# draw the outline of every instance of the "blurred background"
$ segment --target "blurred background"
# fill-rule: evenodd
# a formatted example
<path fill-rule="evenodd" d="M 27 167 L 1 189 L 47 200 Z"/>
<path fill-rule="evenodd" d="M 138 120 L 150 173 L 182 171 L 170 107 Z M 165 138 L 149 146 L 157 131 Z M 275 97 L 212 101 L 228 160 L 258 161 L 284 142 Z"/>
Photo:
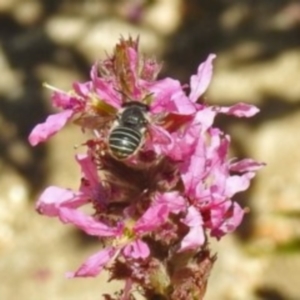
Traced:
<path fill-rule="evenodd" d="M 116 289 L 114 285 L 105 284 L 105 274 L 97 278 L 68 280 L 63 277 L 66 271 L 76 269 L 88 255 L 99 249 L 99 243 L 81 234 L 70 226 L 64 226 L 56 220 L 40 216 L 34 210 L 34 203 L 40 192 L 48 185 L 77 188 L 80 176 L 79 170 L 74 160 L 74 145 L 80 144 L 82 137 L 77 128 L 68 127 L 48 142 L 35 148 L 28 146 L 27 137 L 33 126 L 42 121 L 52 112 L 48 91 L 42 87 L 43 81 L 64 90 L 69 90 L 73 81 L 88 79 L 91 63 L 111 52 L 120 36 L 140 35 L 142 52 L 165 62 L 161 76 L 172 76 L 186 83 L 199 64 L 212 52 L 217 54 L 212 83 L 207 94 L 208 102 L 228 106 L 242 100 L 260 106 L 261 114 L 251 119 L 217 118 L 217 124 L 232 136 L 232 155 L 240 158 L 250 157 L 267 163 L 267 167 L 260 172 L 249 191 L 238 196 L 236 200 L 251 210 L 238 231 L 212 246 L 219 254 L 209 282 L 206 300 L 300 300 L 300 66 L 300 2 L 288 0 L 69 0 L 0 0 L 0 264 L 0 300 L 25 300 L 87 300 L 101 299 L 102 292 Z"/>

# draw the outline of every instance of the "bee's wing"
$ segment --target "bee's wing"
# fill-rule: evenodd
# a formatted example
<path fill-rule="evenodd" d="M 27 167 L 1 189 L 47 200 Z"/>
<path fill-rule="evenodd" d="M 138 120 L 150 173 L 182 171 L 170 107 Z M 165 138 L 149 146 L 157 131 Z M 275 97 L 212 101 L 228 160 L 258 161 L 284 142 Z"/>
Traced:
<path fill-rule="evenodd" d="M 107 115 L 103 116 L 99 115 L 83 115 L 78 118 L 74 120 L 74 123 L 80 126 L 84 129 L 88 129 L 95 130 L 100 129 L 107 126 L 109 123 L 115 119 L 115 117 L 111 115 Z"/>
<path fill-rule="evenodd" d="M 151 138 L 152 142 L 159 144 L 166 145 L 170 144 L 174 141 L 173 140 L 171 136 L 168 131 L 167 131 L 163 128 L 161 126 L 157 126 L 153 124 L 152 124 L 148 126 L 148 131 Z"/>

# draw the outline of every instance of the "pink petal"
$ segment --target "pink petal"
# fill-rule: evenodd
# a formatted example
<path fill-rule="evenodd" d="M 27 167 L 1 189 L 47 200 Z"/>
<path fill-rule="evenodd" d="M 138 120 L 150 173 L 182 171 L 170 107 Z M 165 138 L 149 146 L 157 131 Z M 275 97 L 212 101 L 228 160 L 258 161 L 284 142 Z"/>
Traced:
<path fill-rule="evenodd" d="M 233 205 L 232 209 L 231 207 L 232 212 L 231 212 L 232 214 L 230 218 L 227 218 L 227 219 L 221 227 L 222 231 L 226 233 L 229 233 L 234 231 L 240 224 L 241 223 L 245 213 L 244 209 L 242 209 L 238 203 L 234 202 Z"/>
<path fill-rule="evenodd" d="M 98 76 L 98 65 L 96 64 L 92 67 L 91 72 L 91 77 L 93 84 L 94 91 L 99 98 L 99 99 L 104 101 L 108 104 L 116 108 L 120 108 L 121 104 L 121 94 L 114 89 L 114 87 L 113 82 L 108 82 Z"/>
<path fill-rule="evenodd" d="M 230 171 L 242 173 L 247 172 L 253 172 L 258 170 L 265 166 L 265 163 L 261 163 L 254 161 L 256 160 L 248 159 L 244 159 L 236 162 L 233 162 L 230 166 Z"/>
<path fill-rule="evenodd" d="M 244 215 L 244 211 L 235 201 L 233 204 L 228 201 L 224 207 L 223 208 L 222 214 L 219 215 L 219 224 L 214 227 L 211 232 L 211 236 L 216 237 L 218 240 L 226 234 L 235 231 L 242 221 Z"/>
<path fill-rule="evenodd" d="M 188 209 L 187 213 L 185 217 L 182 221 L 184 224 L 190 227 L 197 227 L 202 225 L 203 224 L 203 220 L 201 215 L 200 213 L 195 207 L 191 206 Z"/>
<path fill-rule="evenodd" d="M 146 85 L 149 92 L 153 94 L 154 96 L 154 101 L 151 105 L 151 112 L 156 113 L 163 111 L 167 106 L 171 105 L 173 104 L 169 102 L 171 97 L 176 91 L 181 90 L 181 86 L 180 82 L 171 78 L 164 78 L 164 79 L 152 82 L 145 82 L 142 84 Z M 175 109 L 174 105 L 172 109 Z"/>
<path fill-rule="evenodd" d="M 193 193 L 195 190 L 197 185 L 202 179 L 205 173 L 206 155 L 206 151 L 204 141 L 202 138 L 199 138 L 196 146 L 194 151 L 195 151 L 193 155 L 191 156 L 189 160 L 187 159 L 181 164 L 180 169 L 181 177 L 184 183 L 186 193 Z"/>
<path fill-rule="evenodd" d="M 232 202 L 230 200 L 226 199 L 224 201 L 224 197 L 221 199 L 219 199 L 215 200 L 215 203 L 211 203 L 210 212 L 210 219 L 207 223 L 206 226 L 213 230 L 215 230 L 224 222 L 226 213 L 230 208 L 232 206 Z"/>
<path fill-rule="evenodd" d="M 195 118 L 193 122 L 195 124 L 200 123 L 201 125 L 201 131 L 204 132 L 208 130 L 213 124 L 215 117 L 217 113 L 210 107 L 204 107 L 197 111 Z"/>
<path fill-rule="evenodd" d="M 127 245 L 123 248 L 123 252 L 124 256 L 129 257 L 127 258 L 140 259 L 138 258 L 144 259 L 150 256 L 150 250 L 147 244 L 141 240 L 139 239 Z"/>
<path fill-rule="evenodd" d="M 179 91 L 173 94 L 171 99 L 173 102 L 176 108 L 176 110 L 175 112 L 186 115 L 193 114 L 196 112 L 196 108 L 194 103 L 188 98 L 182 90 Z"/>
<path fill-rule="evenodd" d="M 77 82 L 73 83 L 73 88 L 76 93 L 77 94 L 82 97 L 85 98 L 89 97 L 93 91 L 92 81 L 91 83 L 91 81 L 87 81 L 89 82 L 81 83 Z"/>
<path fill-rule="evenodd" d="M 144 146 L 144 149 L 154 150 L 157 155 L 165 154 L 168 157 L 173 148 L 174 144 L 174 142 L 171 134 L 163 128 L 152 124 L 148 127 L 148 131 L 151 138 L 147 140 Z"/>
<path fill-rule="evenodd" d="M 73 108 L 75 104 L 79 103 L 79 100 L 71 96 L 67 93 L 54 91 L 51 97 L 52 103 L 53 106 L 56 107 L 64 109 L 64 110 L 71 109 Z"/>
<path fill-rule="evenodd" d="M 149 207 L 145 213 L 142 216 L 136 223 L 134 227 L 135 232 L 138 233 L 142 233 L 152 231 L 156 229 L 166 222 L 166 220 L 168 216 L 169 211 L 167 207 L 168 206 L 163 205 L 153 204 L 153 205 Z"/>
<path fill-rule="evenodd" d="M 191 145 L 187 142 L 188 137 L 185 137 L 182 132 L 175 131 L 171 135 L 169 132 L 158 126 L 152 126 L 152 124 L 149 128 L 151 138 L 147 140 L 144 147 L 145 149 L 154 150 L 157 155 L 162 155 L 162 154 L 171 158 L 174 160 L 180 161 L 184 159 L 188 155 L 191 153 Z M 200 134 L 197 132 L 197 136 Z M 194 137 L 193 141 L 196 139 Z"/>
<path fill-rule="evenodd" d="M 152 124 L 148 127 L 149 133 L 151 136 L 151 142 L 154 144 L 168 145 L 172 145 L 173 141 L 173 139 L 171 135 L 163 128 L 162 127 Z"/>
<path fill-rule="evenodd" d="M 69 278 L 80 277 L 94 277 L 98 275 L 109 261 L 113 258 L 117 251 L 114 247 L 109 247 L 102 250 L 91 256 L 83 263 L 77 271 L 67 273 L 67 277 Z"/>
<path fill-rule="evenodd" d="M 214 162 L 215 163 L 216 161 L 219 165 L 227 163 L 226 162 L 226 160 L 229 149 L 230 141 L 230 136 L 228 135 L 223 135 L 223 134 L 219 129 L 215 128 L 209 130 L 210 138 L 210 144 L 208 148 L 207 149 L 207 158 Z"/>
<path fill-rule="evenodd" d="M 239 192 L 244 191 L 250 186 L 250 181 L 255 175 L 255 173 L 254 172 L 250 172 L 241 176 L 235 175 L 237 176 L 230 176 L 226 181 L 226 188 L 225 195 L 229 198 L 230 198 L 234 195 Z"/>
<path fill-rule="evenodd" d="M 199 122 L 197 123 L 192 122 L 194 123 L 188 125 L 184 132 L 178 131 L 172 134 L 173 139 L 174 141 L 173 146 L 170 150 L 169 148 L 167 155 L 176 161 L 185 161 L 188 165 L 188 159 L 194 152 L 197 145 L 197 142 L 200 137 L 199 136 L 201 133 L 201 125 Z"/>
<path fill-rule="evenodd" d="M 181 245 L 179 250 L 180 252 L 192 249 L 194 249 L 204 244 L 205 240 L 205 235 L 203 226 L 203 222 L 201 214 L 193 207 L 189 207 L 186 217 L 181 221 L 185 224 L 189 227 L 190 227 L 189 233 L 185 236 L 181 242 Z"/>
<path fill-rule="evenodd" d="M 192 227 L 189 231 L 187 235 L 182 239 L 180 247 L 178 251 L 181 252 L 189 250 L 197 249 L 196 248 L 203 245 L 205 241 L 205 239 L 204 228 L 201 226 L 197 227 Z"/>
<path fill-rule="evenodd" d="M 37 211 L 42 214 L 46 215 L 50 217 L 58 216 L 61 206 L 72 208 L 76 208 L 86 203 L 87 199 L 83 197 L 80 193 L 76 193 L 71 190 L 67 189 L 60 188 L 55 186 L 51 186 L 46 189 L 41 195 L 38 200 L 36 206 Z"/>
<path fill-rule="evenodd" d="M 149 92 L 154 94 L 154 101 L 151 105 L 151 113 L 169 112 L 187 114 L 195 112 L 195 107 L 184 93 L 181 86 L 180 82 L 171 78 L 166 78 L 161 80 L 160 80 L 150 84 L 145 85 L 149 91 Z"/>
<path fill-rule="evenodd" d="M 186 199 L 181 196 L 178 191 L 172 191 L 174 192 L 169 192 L 161 194 L 160 193 L 156 195 L 154 201 L 159 205 L 164 205 L 168 207 L 170 213 L 178 214 L 180 212 L 185 210 L 187 206 L 187 202 Z"/>
<path fill-rule="evenodd" d="M 56 133 L 63 128 L 66 124 L 72 117 L 74 113 L 73 110 L 66 110 L 59 113 L 48 116 L 48 117 L 45 122 L 37 125 L 32 131 L 29 136 L 29 141 L 32 146 L 35 146 L 41 142 L 43 142 L 47 140 Z"/>
<path fill-rule="evenodd" d="M 80 164 L 82 172 L 84 176 L 89 182 L 92 186 L 97 186 L 99 183 L 99 179 L 97 170 L 97 166 L 93 159 L 92 155 L 88 154 L 77 154 L 76 157 L 77 162 Z"/>
<path fill-rule="evenodd" d="M 165 153 L 165 155 L 169 157 L 175 161 L 179 162 L 184 161 L 186 157 L 187 157 L 191 154 L 193 147 L 193 145 L 191 145 L 185 142 L 185 140 L 180 141 L 182 142 L 175 142 L 172 148 L 170 149 L 162 149 L 161 153 Z"/>
<path fill-rule="evenodd" d="M 192 102 L 196 102 L 203 93 L 205 92 L 209 85 L 212 77 L 212 69 L 213 71 L 212 61 L 216 58 L 216 54 L 210 54 L 205 62 L 201 64 L 198 68 L 197 75 L 192 75 L 191 78 L 190 82 L 191 92 L 189 96 L 189 97 Z"/>
<path fill-rule="evenodd" d="M 88 199 L 92 200 L 98 204 L 102 207 L 106 206 L 109 199 L 107 199 L 107 195 L 106 191 L 99 178 L 97 166 L 93 159 L 92 155 L 90 153 L 86 154 L 80 154 L 76 155 L 76 161 L 80 164 L 83 177 L 81 181 L 80 192 L 85 195 Z"/>
<path fill-rule="evenodd" d="M 232 115 L 238 117 L 251 117 L 258 113 L 259 111 L 259 109 L 255 106 L 249 104 L 243 103 L 239 103 L 229 107 L 219 107 L 218 110 L 219 113 L 223 113 L 228 115 Z"/>
<path fill-rule="evenodd" d="M 66 223 L 70 223 L 74 225 L 82 230 L 88 234 L 94 236 L 102 237 L 106 237 L 119 236 L 122 232 L 122 226 L 114 227 L 110 227 L 103 223 L 90 216 L 86 215 L 79 210 L 69 209 L 63 207 L 59 209 L 59 217 L 62 222 Z"/>
<path fill-rule="evenodd" d="M 157 63 L 154 59 L 146 59 L 143 64 L 142 67 L 142 69 L 140 73 L 140 77 L 144 80 L 150 82 L 155 80 L 158 74 L 161 69 L 161 65 Z"/>
<path fill-rule="evenodd" d="M 131 80 L 131 90 L 132 94 L 131 96 L 135 99 L 140 99 L 141 97 L 141 92 L 137 85 L 137 79 L 138 75 L 137 73 L 139 69 L 139 56 L 137 51 L 135 50 L 137 49 L 131 48 L 130 47 L 125 50 L 127 55 L 127 59 L 129 63 L 129 69 L 130 71 L 128 75 L 130 76 Z"/>

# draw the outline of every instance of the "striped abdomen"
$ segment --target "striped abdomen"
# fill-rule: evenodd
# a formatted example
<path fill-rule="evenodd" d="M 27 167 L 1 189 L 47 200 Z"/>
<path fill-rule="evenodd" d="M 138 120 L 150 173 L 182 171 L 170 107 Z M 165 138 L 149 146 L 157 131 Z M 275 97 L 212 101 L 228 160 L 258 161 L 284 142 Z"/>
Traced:
<path fill-rule="evenodd" d="M 142 139 L 142 133 L 139 131 L 129 127 L 122 126 L 118 126 L 112 130 L 110 134 L 108 139 L 108 143 L 110 150 L 114 157 L 118 159 L 124 159 L 128 157 L 133 154 L 139 147 L 141 143 Z"/>

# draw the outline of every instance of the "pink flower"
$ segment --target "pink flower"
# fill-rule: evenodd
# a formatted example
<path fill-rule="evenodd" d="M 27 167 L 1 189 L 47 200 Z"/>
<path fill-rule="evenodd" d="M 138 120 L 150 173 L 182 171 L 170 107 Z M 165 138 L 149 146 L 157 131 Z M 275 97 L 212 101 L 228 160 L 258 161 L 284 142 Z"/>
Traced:
<path fill-rule="evenodd" d="M 110 227 L 103 223 L 95 221 L 93 217 L 87 216 L 80 212 L 77 208 L 86 203 L 87 199 L 83 195 L 79 193 L 75 193 L 69 190 L 63 189 L 56 187 L 48 187 L 42 194 L 39 199 L 37 203 L 36 208 L 40 213 L 46 215 L 50 217 L 57 217 L 64 223 L 68 224 L 72 224 L 85 231 L 88 235 L 107 237 L 115 236 L 122 229 L 119 227 Z"/>
<path fill-rule="evenodd" d="M 89 235 L 95 236 L 99 238 L 103 238 L 108 237 L 120 240 L 115 246 L 106 248 L 93 255 L 74 273 L 69 273 L 67 277 L 77 277 L 96 276 L 114 255 L 122 250 L 124 257 L 129 257 L 134 259 L 145 258 L 149 256 L 149 247 L 141 240 L 138 237 L 154 230 L 164 222 L 166 218 L 166 214 L 167 210 L 162 206 L 160 207 L 150 208 L 132 228 L 127 226 L 125 222 L 120 223 L 113 227 L 109 226 L 98 220 L 81 212 L 77 209 L 80 205 L 85 204 L 85 199 L 81 197 L 83 195 L 77 195 L 71 191 L 62 189 L 55 187 L 49 187 L 41 196 L 37 204 L 37 210 L 43 214 L 52 217 L 58 217 L 63 223 L 72 224 L 79 228 Z M 137 236 L 132 239 L 132 235 Z M 127 234 L 131 237 L 126 238 Z"/>
<path fill-rule="evenodd" d="M 49 116 L 44 123 L 39 123 L 41 124 L 36 125 L 29 136 L 29 141 L 32 146 L 36 146 L 38 144 L 47 140 L 63 128 L 72 118 L 78 111 L 82 110 L 82 105 L 83 105 L 79 99 L 64 92 L 50 86 L 46 85 L 48 87 L 55 90 L 52 96 L 52 103 L 54 107 L 61 108 L 63 109 L 63 111 Z"/>
<path fill-rule="evenodd" d="M 184 195 L 174 192 L 157 195 L 156 202 L 167 206 L 170 212 L 177 214 L 184 213 L 185 215 L 181 222 L 189 227 L 189 232 L 184 238 L 181 243 L 180 251 L 197 248 L 205 243 L 205 232 L 210 230 L 210 234 L 218 239 L 230 232 L 234 231 L 241 222 L 245 211 L 236 203 L 230 199 L 237 193 L 246 190 L 249 186 L 251 179 L 255 176 L 255 172 L 264 165 L 249 159 L 230 163 L 227 158 L 229 143 L 229 137 L 223 135 L 221 131 L 192 123 L 190 126 L 176 143 L 179 147 L 181 152 L 185 153 L 179 166 L 182 181 L 184 185 Z M 235 172 L 234 176 L 230 172 Z M 186 146 L 188 150 L 184 150 Z"/>
<path fill-rule="evenodd" d="M 155 111 L 166 110 L 171 113 L 183 114 L 190 115 L 190 119 L 186 119 L 186 123 L 182 125 L 183 128 L 187 127 L 184 134 L 184 130 L 172 132 L 173 143 L 166 145 L 159 145 L 155 148 L 157 153 L 162 153 L 176 160 L 180 160 L 193 150 L 193 145 L 195 140 L 194 136 L 200 132 L 204 133 L 212 126 L 216 115 L 222 113 L 239 117 L 250 117 L 254 115 L 259 111 L 255 106 L 247 104 L 241 103 L 228 107 L 209 106 L 205 104 L 196 103 L 206 91 L 211 81 L 213 68 L 212 63 L 216 56 L 215 54 L 210 54 L 205 62 L 199 65 L 197 74 L 191 76 L 190 83 L 190 93 L 188 97 L 185 95 L 184 91 L 178 89 L 180 82 L 176 87 L 178 88 L 171 90 L 172 96 L 170 97 L 163 98 L 156 102 Z M 166 79 L 165 84 L 161 84 L 161 89 L 168 91 L 170 79 Z M 183 139 L 183 134 L 186 137 Z"/>
<path fill-rule="evenodd" d="M 220 238 L 225 234 L 234 230 L 240 224 L 243 215 L 243 211 L 237 203 L 232 202 L 231 198 L 237 193 L 245 190 L 249 187 L 250 181 L 255 175 L 254 171 L 260 168 L 264 165 L 250 160 L 238 164 L 236 161 L 232 166 L 227 160 L 227 156 L 229 144 L 229 138 L 225 136 L 218 130 L 214 129 L 208 131 L 210 135 L 210 145 L 203 138 L 199 138 L 193 154 L 181 164 L 181 175 L 185 188 L 185 195 L 188 197 L 190 205 L 197 208 L 203 218 L 205 227 L 211 230 L 211 235 Z M 231 175 L 233 170 L 241 174 Z"/>
<path fill-rule="evenodd" d="M 95 217 L 89 216 L 78 210 L 81 206 L 91 203 L 98 204 L 98 208 L 105 210 L 108 203 L 105 192 L 98 175 L 96 165 L 94 164 L 91 154 L 79 155 L 76 158 L 81 167 L 83 177 L 79 191 L 77 192 L 53 186 L 46 189 L 39 198 L 36 207 L 39 212 L 50 217 L 58 217 L 64 224 L 72 224 L 83 231 L 87 234 L 101 238 L 115 238 L 116 242 L 110 247 L 108 247 L 91 256 L 75 273 L 69 273 L 67 277 L 77 277 L 96 276 L 115 255 L 121 255 L 127 259 L 145 259 L 151 254 L 148 246 L 141 238 L 146 235 L 151 233 L 156 230 L 166 222 L 169 210 L 167 209 L 166 205 L 158 204 L 150 206 L 140 218 L 135 221 L 130 210 L 124 210 L 123 221 L 119 221 L 114 225 L 108 224 Z"/>
<path fill-rule="evenodd" d="M 87 129 L 94 135 L 81 145 L 87 148 L 86 154 L 78 154 L 75 158 L 80 167 L 81 179 L 77 191 L 54 186 L 48 187 L 39 197 L 36 206 L 38 212 L 50 217 L 57 217 L 62 223 L 72 225 L 89 235 L 101 240 L 101 250 L 93 254 L 75 271 L 67 274 L 68 278 L 97 276 L 104 269 L 110 272 L 110 279 L 125 280 L 126 286 L 116 297 L 105 295 L 106 299 L 129 299 L 133 288 L 141 291 L 144 297 L 151 299 L 157 296 L 168 299 L 187 298 L 191 293 L 202 299 L 208 276 L 215 259 L 209 252 L 208 236 L 218 239 L 235 230 L 242 221 L 245 211 L 233 198 L 237 193 L 247 190 L 254 175 L 264 165 L 251 159 L 228 159 L 230 137 L 214 126 L 215 117 L 220 113 L 240 117 L 251 117 L 259 111 L 256 107 L 245 103 L 239 103 L 228 107 L 210 106 L 202 99 L 212 79 L 214 54 L 209 54 L 206 60 L 198 66 L 197 73 L 191 76 L 189 86 L 190 91 L 186 93 L 187 86 L 172 78 L 156 79 L 161 66 L 155 60 L 142 57 L 138 50 L 138 39 L 121 39 L 111 56 L 93 65 L 88 82 L 74 82 L 72 91 L 68 93 L 54 89 L 52 104 L 61 111 L 48 117 L 45 122 L 37 125 L 29 135 L 29 142 L 33 145 L 43 142 L 55 134 L 71 121 L 80 126 L 84 134 Z M 119 150 L 126 146 L 133 148 L 128 157 L 114 156 L 113 146 Z M 88 206 L 91 213 L 86 213 L 82 206 Z M 114 135 L 116 127 L 120 132 Z"/>
<path fill-rule="evenodd" d="M 98 206 L 105 206 L 107 202 L 105 191 L 99 179 L 97 172 L 97 167 L 93 162 L 92 158 L 90 154 L 84 155 L 77 155 L 76 158 L 81 167 L 82 175 L 81 185 L 79 191 L 73 191 L 71 190 L 53 186 L 49 187 L 42 193 L 37 202 L 36 207 L 37 211 L 45 215 L 52 217 L 59 217 L 64 220 L 64 215 L 61 215 L 61 209 L 65 208 L 72 210 L 76 209 L 81 206 L 92 202 L 100 205 Z"/>
<path fill-rule="evenodd" d="M 166 220 L 168 215 L 168 211 L 166 207 L 162 205 L 157 205 L 149 208 L 139 220 L 134 223 L 132 219 L 129 216 L 117 227 L 121 230 L 117 231 L 111 230 L 111 237 L 115 237 L 116 240 L 113 247 L 108 247 L 89 257 L 77 271 L 73 273 L 69 273 L 67 277 L 79 277 L 96 276 L 110 260 L 114 256 L 122 255 L 126 259 L 133 260 L 146 259 L 150 254 L 150 250 L 148 246 L 141 238 L 146 235 L 151 233 L 159 228 Z M 80 215 L 80 222 L 76 218 L 72 217 L 74 226 L 78 226 L 80 223 L 80 228 L 89 234 L 93 232 L 94 228 L 98 228 L 101 222 L 92 219 L 88 216 Z M 103 235 L 103 231 L 99 231 L 99 237 L 108 236 L 110 235 Z"/>

